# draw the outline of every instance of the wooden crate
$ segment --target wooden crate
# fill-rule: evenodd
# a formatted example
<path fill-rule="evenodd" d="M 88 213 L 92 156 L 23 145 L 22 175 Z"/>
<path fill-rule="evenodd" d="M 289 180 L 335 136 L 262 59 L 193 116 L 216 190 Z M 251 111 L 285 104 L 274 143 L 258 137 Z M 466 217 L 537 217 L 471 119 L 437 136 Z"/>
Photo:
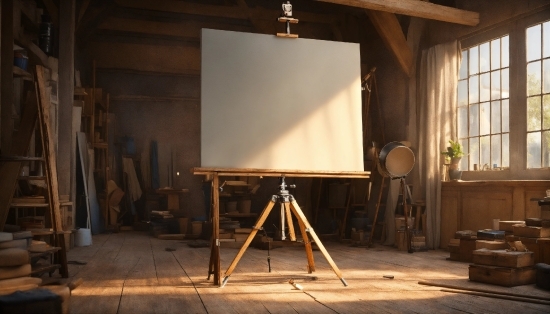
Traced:
<path fill-rule="evenodd" d="M 540 227 L 536 227 L 521 225 L 513 225 L 514 231 L 513 231 L 515 236 L 533 238 L 546 238 L 550 237 L 550 228 Z"/>
<path fill-rule="evenodd" d="M 516 241 L 520 241 L 526 246 L 528 250 L 534 253 L 534 259 L 535 263 L 543 263 L 550 264 L 550 238 L 534 238 L 520 237 L 516 237 Z"/>
<path fill-rule="evenodd" d="M 523 252 L 500 250 L 494 250 L 480 249 L 474 251 L 472 261 L 476 264 L 484 265 L 505 267 L 516 268 L 520 268 L 534 265 L 534 252 Z"/>
<path fill-rule="evenodd" d="M 500 241 L 482 240 L 477 240 L 476 243 L 476 250 L 480 249 L 499 250 L 506 249 L 510 246 L 504 241 Z"/>
<path fill-rule="evenodd" d="M 513 225 L 518 224 L 523 224 L 526 222 L 522 221 L 499 221 L 499 230 L 501 230 L 509 232 L 513 232 Z"/>
<path fill-rule="evenodd" d="M 515 268 L 510 268 L 480 265 L 469 265 L 469 279 L 472 281 L 510 287 L 531 284 L 535 284 L 536 275 L 536 271 L 533 267 Z"/>

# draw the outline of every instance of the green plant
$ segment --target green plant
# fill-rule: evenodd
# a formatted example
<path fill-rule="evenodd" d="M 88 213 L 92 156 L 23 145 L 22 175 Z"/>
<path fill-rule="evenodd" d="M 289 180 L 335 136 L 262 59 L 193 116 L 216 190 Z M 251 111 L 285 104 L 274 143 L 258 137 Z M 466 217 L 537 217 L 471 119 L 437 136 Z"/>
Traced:
<path fill-rule="evenodd" d="M 440 153 L 442 154 L 449 158 L 459 158 L 464 156 L 465 154 L 462 149 L 462 148 L 461 144 L 457 141 L 449 140 L 450 147 L 447 147 L 447 151 L 444 151 Z"/>

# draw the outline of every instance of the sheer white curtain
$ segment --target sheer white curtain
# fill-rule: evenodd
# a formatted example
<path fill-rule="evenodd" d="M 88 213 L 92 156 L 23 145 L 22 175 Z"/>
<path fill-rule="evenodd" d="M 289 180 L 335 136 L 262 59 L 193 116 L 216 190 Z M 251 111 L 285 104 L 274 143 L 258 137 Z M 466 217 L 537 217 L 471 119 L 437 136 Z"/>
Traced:
<path fill-rule="evenodd" d="M 425 194 L 427 221 L 426 239 L 428 247 L 434 249 L 440 246 L 441 196 L 442 158 L 440 152 L 445 150 L 449 139 L 456 139 L 457 81 L 461 55 L 459 42 L 455 41 L 450 43 L 442 44 L 432 47 L 422 52 L 422 56 L 420 70 L 418 112 L 418 145 L 417 158 L 419 186 Z"/>

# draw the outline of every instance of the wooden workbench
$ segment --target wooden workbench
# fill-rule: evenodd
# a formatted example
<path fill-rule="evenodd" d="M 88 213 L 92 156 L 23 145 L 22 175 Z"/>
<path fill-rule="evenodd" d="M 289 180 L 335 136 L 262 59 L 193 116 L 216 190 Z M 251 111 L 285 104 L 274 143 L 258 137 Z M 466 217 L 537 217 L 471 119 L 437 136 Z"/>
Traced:
<path fill-rule="evenodd" d="M 366 171 L 313 171 L 291 170 L 258 169 L 242 168 L 211 168 L 195 167 L 190 170 L 195 175 L 204 175 L 212 179 L 212 211 L 211 209 L 212 231 L 210 265 L 213 265 L 214 284 L 221 287 L 221 267 L 220 263 L 219 238 L 219 176 L 259 176 L 282 177 L 309 177 L 332 178 L 360 178 L 364 179 L 370 177 L 370 172 Z"/>

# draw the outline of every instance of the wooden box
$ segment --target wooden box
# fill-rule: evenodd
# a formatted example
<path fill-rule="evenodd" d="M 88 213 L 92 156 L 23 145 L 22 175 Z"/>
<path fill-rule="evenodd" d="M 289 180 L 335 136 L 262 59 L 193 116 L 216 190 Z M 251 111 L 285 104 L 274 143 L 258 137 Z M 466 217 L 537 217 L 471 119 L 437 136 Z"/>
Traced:
<path fill-rule="evenodd" d="M 481 240 L 477 240 L 476 243 L 476 249 L 480 249 L 499 250 L 507 249 L 509 247 L 507 243 L 504 241 L 499 241 Z"/>
<path fill-rule="evenodd" d="M 543 263 L 550 264 L 550 238 L 534 238 L 518 237 L 517 240 L 522 242 L 526 246 L 528 250 L 534 252 L 534 263 Z"/>
<path fill-rule="evenodd" d="M 474 251 L 472 259 L 473 263 L 483 265 L 506 267 L 515 268 L 520 268 L 534 265 L 534 252 L 523 252 L 500 250 L 494 250 L 480 249 Z"/>
<path fill-rule="evenodd" d="M 481 265 L 469 265 L 469 279 L 472 281 L 485 283 L 509 287 L 531 284 L 535 283 L 536 275 L 536 271 L 533 267 L 515 268 L 509 268 Z"/>
<path fill-rule="evenodd" d="M 499 230 L 507 231 L 509 232 L 513 232 L 513 225 L 518 224 L 524 224 L 524 221 L 499 221 Z"/>
<path fill-rule="evenodd" d="M 472 262 L 472 252 L 477 249 L 476 248 L 476 240 L 475 238 L 471 239 L 463 238 L 460 241 L 459 249 L 460 253 L 460 261 L 467 262 Z"/>
<path fill-rule="evenodd" d="M 546 238 L 550 237 L 550 228 L 540 227 L 535 227 L 523 225 L 513 225 L 514 231 L 513 231 L 515 236 L 533 238 Z"/>

